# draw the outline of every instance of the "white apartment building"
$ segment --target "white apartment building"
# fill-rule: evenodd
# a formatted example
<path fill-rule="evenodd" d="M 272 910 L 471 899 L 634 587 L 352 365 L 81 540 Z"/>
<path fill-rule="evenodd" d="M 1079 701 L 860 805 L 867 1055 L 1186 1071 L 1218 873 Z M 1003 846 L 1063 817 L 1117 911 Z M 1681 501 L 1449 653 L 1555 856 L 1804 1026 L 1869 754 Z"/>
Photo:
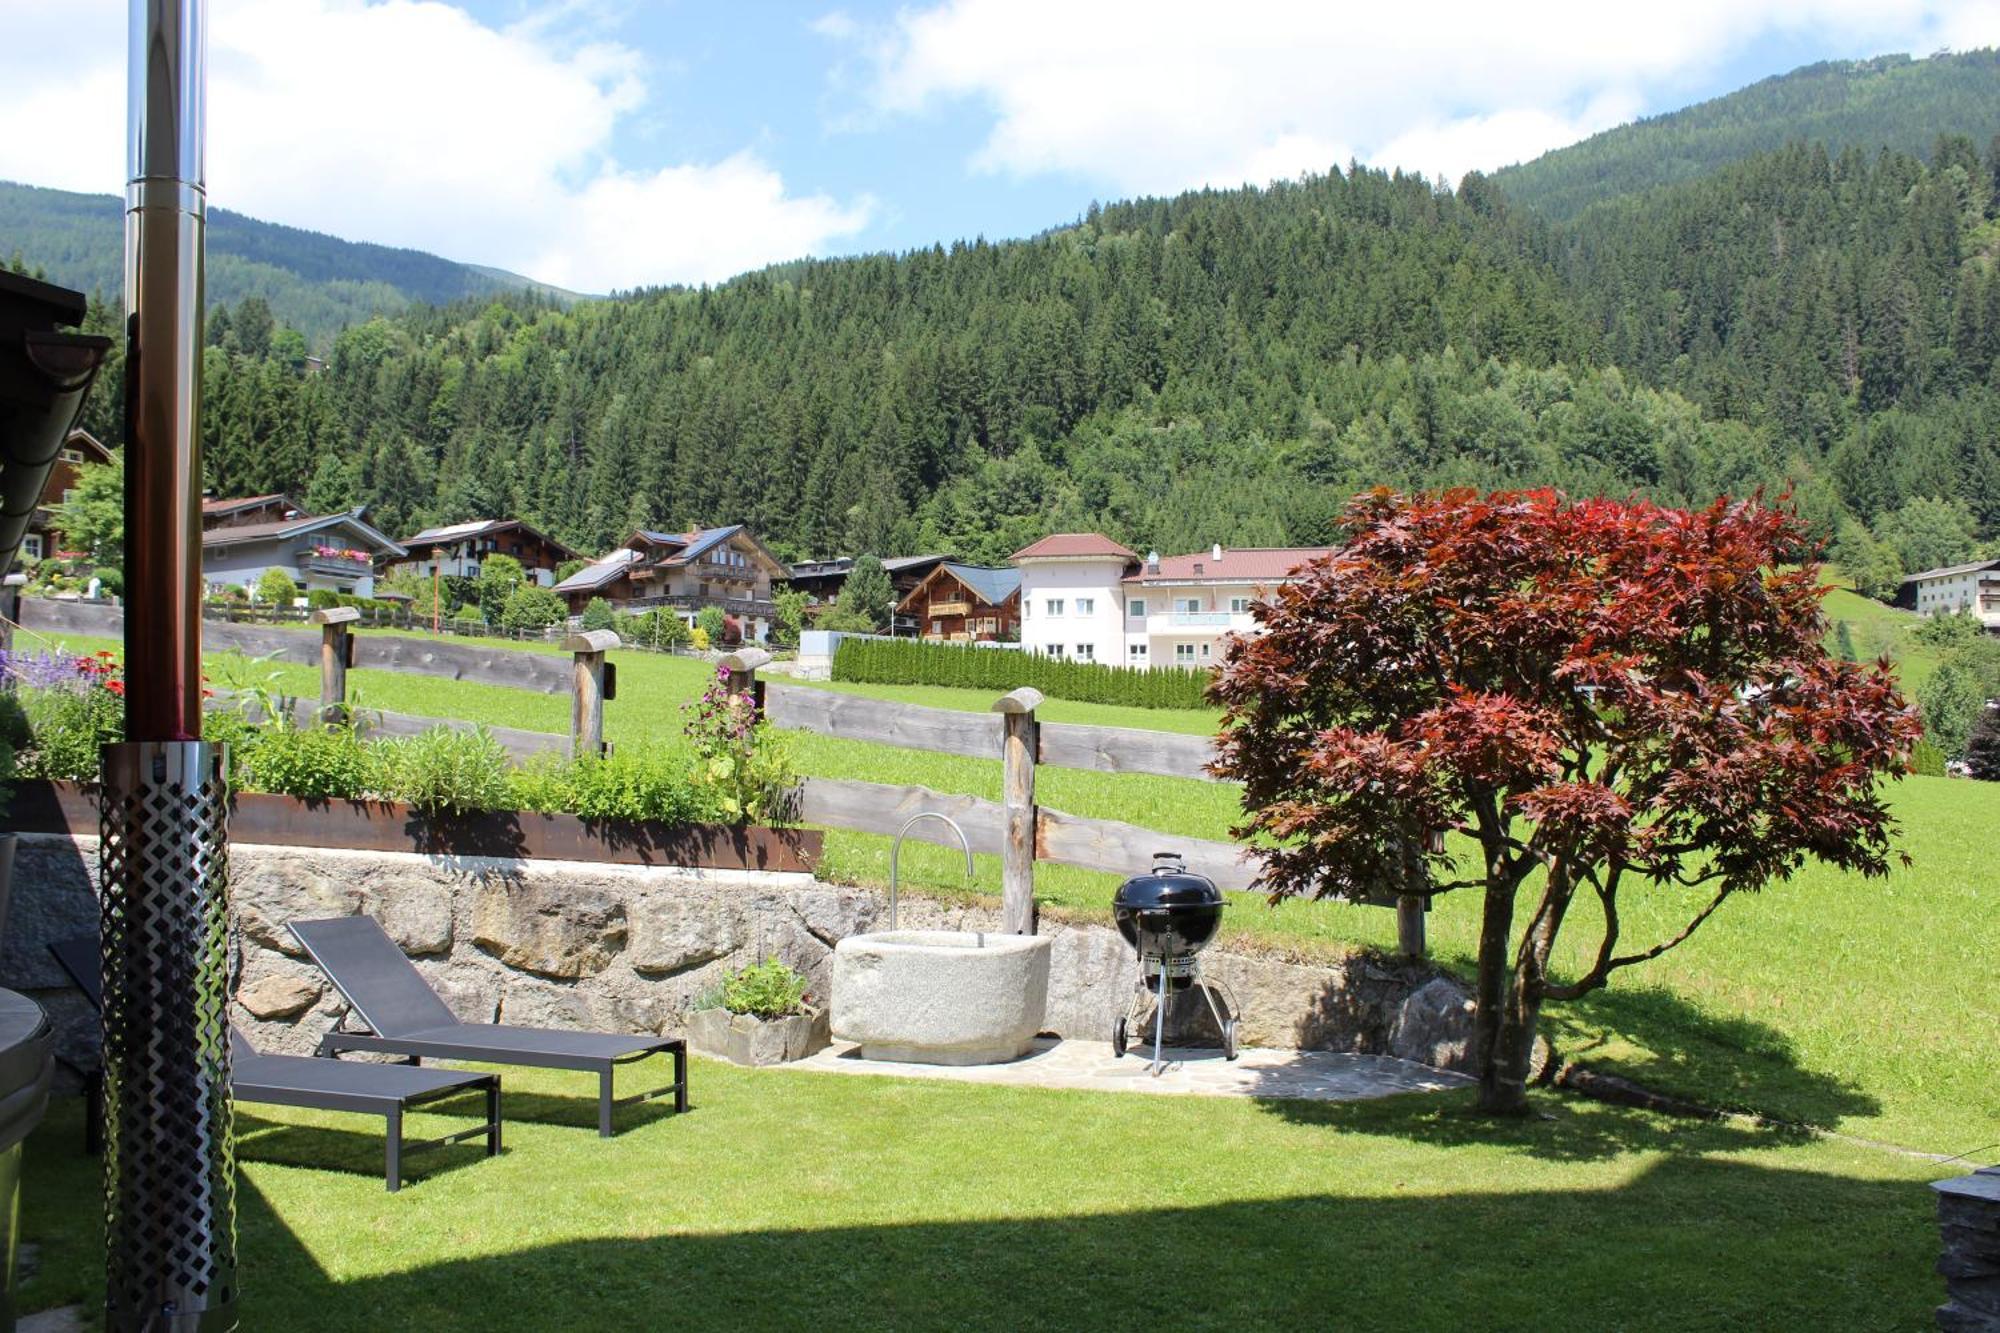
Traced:
<path fill-rule="evenodd" d="M 2000 560 L 1990 560 L 1934 569 L 1911 575 L 1904 579 L 1896 603 L 1925 616 L 1969 611 L 1975 613 L 1990 631 L 2000 632 Z"/>
<path fill-rule="evenodd" d="M 1330 548 L 1223 548 L 1163 558 L 1155 552 L 1144 558 L 1100 534 L 1074 533 L 1048 536 L 1015 553 L 1011 560 L 1021 571 L 1021 642 L 1026 652 L 1133 667 L 1169 666 L 1202 667 L 1219 661 L 1225 636 L 1255 630 L 1250 608 L 1302 566 L 1329 553 Z"/>

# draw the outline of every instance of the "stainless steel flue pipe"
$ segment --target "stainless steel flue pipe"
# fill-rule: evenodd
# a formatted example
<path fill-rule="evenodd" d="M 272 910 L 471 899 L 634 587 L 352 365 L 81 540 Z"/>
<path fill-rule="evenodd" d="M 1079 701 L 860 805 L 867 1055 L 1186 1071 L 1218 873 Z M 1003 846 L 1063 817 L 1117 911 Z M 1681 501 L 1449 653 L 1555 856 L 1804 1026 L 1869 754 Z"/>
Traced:
<path fill-rule="evenodd" d="M 231 1329 L 236 1323 L 235 1183 L 228 1088 L 226 792 L 218 749 L 201 741 L 200 626 L 200 370 L 203 339 L 205 0 L 129 0 L 129 153 L 126 237 L 126 742 L 105 747 L 102 764 L 101 863 L 108 1329 L 126 1331 Z"/>

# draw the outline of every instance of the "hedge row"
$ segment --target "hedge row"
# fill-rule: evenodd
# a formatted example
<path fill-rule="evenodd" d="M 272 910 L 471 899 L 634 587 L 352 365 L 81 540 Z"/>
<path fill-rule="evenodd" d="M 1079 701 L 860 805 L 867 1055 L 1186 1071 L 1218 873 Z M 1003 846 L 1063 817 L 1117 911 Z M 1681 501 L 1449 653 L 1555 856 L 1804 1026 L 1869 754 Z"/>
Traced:
<path fill-rule="evenodd" d="M 1204 697 L 1208 671 L 1173 667 L 1135 669 L 1035 655 L 1019 650 L 927 643 L 915 640 L 849 637 L 841 640 L 833 658 L 832 675 L 836 681 L 944 686 L 1004 692 L 1027 685 L 1050 697 L 1073 701 L 1163 709 L 1199 709 L 1207 706 Z"/>

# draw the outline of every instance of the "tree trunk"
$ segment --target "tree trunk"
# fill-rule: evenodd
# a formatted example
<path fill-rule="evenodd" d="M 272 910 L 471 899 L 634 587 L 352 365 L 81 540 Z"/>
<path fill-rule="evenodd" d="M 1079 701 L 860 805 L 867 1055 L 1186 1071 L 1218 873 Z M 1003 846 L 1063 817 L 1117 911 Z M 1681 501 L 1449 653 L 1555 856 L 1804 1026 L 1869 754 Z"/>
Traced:
<path fill-rule="evenodd" d="M 1517 981 L 1502 1010 L 1494 1045 L 1481 1070 L 1478 1108 L 1483 1114 L 1518 1116 L 1527 1114 L 1526 1089 L 1541 1001 L 1538 991 Z"/>
<path fill-rule="evenodd" d="M 1490 879 L 1486 891 L 1478 955 L 1478 968 L 1470 1059 L 1481 1080 L 1480 1108 L 1485 1111 L 1495 1092 L 1494 1075 L 1496 1059 L 1503 1048 L 1505 1015 L 1511 1006 L 1508 985 L 1512 970 L 1508 958 L 1516 885 L 1505 881 L 1497 885 Z"/>

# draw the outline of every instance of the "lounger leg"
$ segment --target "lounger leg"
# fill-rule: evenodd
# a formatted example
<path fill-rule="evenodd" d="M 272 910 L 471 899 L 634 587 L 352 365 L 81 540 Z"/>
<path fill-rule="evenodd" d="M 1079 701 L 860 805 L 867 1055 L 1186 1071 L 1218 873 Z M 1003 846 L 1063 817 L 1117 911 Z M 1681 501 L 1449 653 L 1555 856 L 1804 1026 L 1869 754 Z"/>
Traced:
<path fill-rule="evenodd" d="M 677 1113 L 685 1112 L 688 1108 L 687 1069 L 686 1047 L 682 1045 L 673 1049 L 672 1054 L 674 1065 L 675 1091 L 675 1109 Z"/>
<path fill-rule="evenodd" d="M 400 1189 L 401 1177 L 402 1130 L 402 1109 L 398 1107 L 387 1112 L 386 1139 L 386 1184 L 388 1192 L 396 1192 Z"/>
<path fill-rule="evenodd" d="M 613 1111 L 614 1067 L 607 1063 L 600 1072 L 600 1136 L 607 1138 L 613 1137 Z"/>
<path fill-rule="evenodd" d="M 487 1149 L 489 1157 L 499 1155 L 502 1147 L 501 1134 L 500 1097 L 500 1084 L 496 1081 L 486 1089 L 487 1118 L 488 1122 Z"/>

